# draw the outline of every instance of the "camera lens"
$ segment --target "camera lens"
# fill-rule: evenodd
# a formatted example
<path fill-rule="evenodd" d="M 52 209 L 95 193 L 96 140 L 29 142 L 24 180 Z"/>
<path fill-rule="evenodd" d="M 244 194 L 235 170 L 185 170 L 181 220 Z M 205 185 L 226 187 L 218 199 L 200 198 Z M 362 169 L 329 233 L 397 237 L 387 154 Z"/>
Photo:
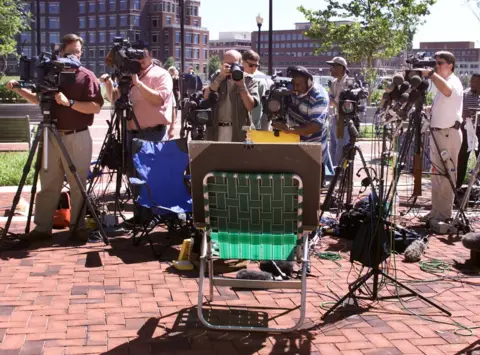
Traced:
<path fill-rule="evenodd" d="M 233 63 L 231 66 L 231 75 L 233 80 L 235 81 L 239 81 L 243 79 L 243 67 L 242 67 L 237 63 Z"/>

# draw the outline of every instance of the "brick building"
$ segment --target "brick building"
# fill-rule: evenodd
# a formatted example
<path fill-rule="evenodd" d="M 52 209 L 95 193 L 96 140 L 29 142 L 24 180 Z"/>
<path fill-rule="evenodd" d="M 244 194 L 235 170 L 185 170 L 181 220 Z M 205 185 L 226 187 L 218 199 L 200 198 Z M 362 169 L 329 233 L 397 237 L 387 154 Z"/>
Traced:
<path fill-rule="evenodd" d="M 219 40 L 209 40 L 209 51 L 211 56 L 216 55 L 223 61 L 223 56 L 226 51 L 234 49 L 241 53 L 252 48 L 251 36 L 251 32 L 219 32 Z"/>
<path fill-rule="evenodd" d="M 444 50 L 452 52 L 456 59 L 456 67 L 455 72 L 459 75 L 470 75 L 476 72 L 480 72 L 480 48 L 475 48 L 475 42 L 421 42 L 418 49 L 413 50 L 414 53 L 425 52 L 425 55 L 431 57 L 438 51 Z"/>
<path fill-rule="evenodd" d="M 294 29 L 282 30 L 277 30 L 273 31 L 273 47 L 272 51 L 273 57 L 273 69 L 279 71 L 285 71 L 288 66 L 295 65 L 301 65 L 305 67 L 315 75 L 330 75 L 330 68 L 325 62 L 336 56 L 342 56 L 339 50 L 333 50 L 317 55 L 313 54 L 318 42 L 309 38 L 303 34 L 310 27 L 310 23 L 296 23 Z M 397 71 L 401 66 L 401 61 L 398 57 L 386 60 L 376 60 L 374 64 L 377 69 L 382 75 L 391 74 Z M 268 67 L 269 52 L 268 31 L 261 31 L 261 43 L 260 43 L 262 70 L 266 70 Z M 252 49 L 257 51 L 258 47 L 258 30 L 251 34 Z M 352 74 L 360 73 L 361 69 L 361 65 L 352 62 L 349 66 Z"/>
<path fill-rule="evenodd" d="M 85 41 L 84 54 L 81 62 L 88 68 L 99 74 L 109 70 L 105 67 L 104 60 L 112 45 L 114 37 L 119 36 L 134 41 L 138 39 L 145 40 L 151 44 L 153 56 L 164 62 L 170 56 L 175 58 L 178 68 L 180 61 L 180 10 L 177 0 L 42 0 L 40 3 L 42 51 L 49 51 L 49 43 L 59 43 L 62 36 L 68 33 L 78 33 Z M 208 30 L 201 27 L 201 19 L 199 11 L 201 1 L 195 0 L 185 0 L 185 60 L 187 65 L 194 65 L 199 72 L 206 71 L 208 55 Z M 29 56 L 36 55 L 36 24 L 32 23 L 31 30 L 21 34 L 19 41 L 18 52 Z M 24 0 L 24 10 L 32 12 L 32 18 L 36 20 L 36 0 Z M 16 71 L 18 67 L 16 61 L 10 61 L 8 70 L 12 72 Z"/>

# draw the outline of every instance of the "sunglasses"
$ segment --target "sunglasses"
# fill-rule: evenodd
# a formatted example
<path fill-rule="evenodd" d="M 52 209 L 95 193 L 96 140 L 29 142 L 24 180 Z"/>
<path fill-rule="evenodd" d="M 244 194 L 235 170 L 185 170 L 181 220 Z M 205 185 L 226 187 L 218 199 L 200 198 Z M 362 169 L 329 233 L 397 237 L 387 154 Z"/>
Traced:
<path fill-rule="evenodd" d="M 257 64 L 254 64 L 247 62 L 247 63 L 250 68 L 257 67 L 257 68 L 261 65 Z"/>
<path fill-rule="evenodd" d="M 436 64 L 440 66 L 448 63 L 444 61 L 437 61 Z"/>

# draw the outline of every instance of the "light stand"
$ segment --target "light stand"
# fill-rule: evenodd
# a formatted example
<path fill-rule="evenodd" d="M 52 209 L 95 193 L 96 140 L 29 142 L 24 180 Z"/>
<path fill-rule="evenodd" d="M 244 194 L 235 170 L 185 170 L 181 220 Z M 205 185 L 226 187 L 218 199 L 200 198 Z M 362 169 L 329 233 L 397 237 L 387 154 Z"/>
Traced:
<path fill-rule="evenodd" d="M 373 201 L 371 201 L 373 212 L 371 226 L 364 229 L 368 231 L 373 227 L 373 232 L 365 237 L 367 239 L 358 242 L 371 247 L 363 254 L 359 257 L 367 257 L 370 263 L 361 262 L 366 266 L 371 267 L 371 270 L 349 285 L 349 292 L 336 302 L 322 317 L 323 320 L 340 306 L 349 298 L 363 299 L 375 301 L 408 297 L 415 296 L 419 298 L 430 305 L 451 316 L 450 312 L 435 303 L 389 275 L 380 268 L 380 264 L 389 257 L 382 254 L 382 240 L 386 240 L 386 238 L 391 231 L 391 227 L 387 220 L 391 206 L 388 202 L 388 194 L 384 196 L 385 176 L 385 170 L 388 166 L 386 156 L 386 141 L 387 137 L 386 133 L 386 129 L 384 126 L 381 158 L 381 168 L 378 187 L 378 195 L 372 187 L 372 197 Z M 397 291 L 399 287 L 406 290 L 410 293 L 385 296 L 379 296 L 379 277 L 381 276 L 394 284 Z M 371 291 L 371 295 L 367 297 L 354 295 L 358 289 L 366 284 L 371 277 L 373 277 L 373 287 Z M 423 107 L 425 95 L 417 101 L 416 109 Z M 398 181 L 397 175 L 393 182 L 394 186 L 389 188 L 389 192 L 396 190 L 396 185 Z M 352 257 L 355 250 L 355 243 L 352 249 Z M 418 110 L 419 117 L 421 110 Z M 352 259 L 358 260 L 356 257 Z M 403 158 L 405 160 L 406 154 Z"/>
<path fill-rule="evenodd" d="M 55 125 L 55 121 L 50 115 L 52 105 L 54 101 L 54 92 L 40 93 L 40 107 L 43 115 L 43 119 L 40 123 L 25 165 L 23 171 L 18 188 L 13 200 L 9 215 L 0 240 L 0 247 L 4 245 L 7 241 L 7 235 L 18 203 L 36 152 L 37 156 L 31 194 L 29 212 L 25 229 L 25 233 L 28 234 L 30 230 L 30 224 L 36 191 L 36 185 L 38 180 L 39 172 L 42 167 L 42 159 L 44 169 L 48 169 L 48 146 L 49 132 L 58 145 L 72 175 L 83 196 L 84 200 L 89 208 L 105 244 L 108 246 L 109 242 L 98 216 L 93 209 L 93 204 L 87 193 L 79 176 L 75 166 L 67 150 Z M 83 208 L 81 208 L 77 217 L 77 226 Z M 37 152 L 37 148 L 42 149 L 42 152 Z"/>
<path fill-rule="evenodd" d="M 256 18 L 256 19 L 258 30 L 257 51 L 258 55 L 261 56 L 261 28 L 263 23 L 263 19 L 259 13 Z"/>

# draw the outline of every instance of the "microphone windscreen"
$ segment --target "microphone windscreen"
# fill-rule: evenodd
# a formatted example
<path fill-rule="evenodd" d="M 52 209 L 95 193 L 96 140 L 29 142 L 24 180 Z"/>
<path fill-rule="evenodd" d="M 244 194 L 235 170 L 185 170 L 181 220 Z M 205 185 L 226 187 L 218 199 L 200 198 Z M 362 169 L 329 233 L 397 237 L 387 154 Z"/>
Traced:
<path fill-rule="evenodd" d="M 463 244 L 465 248 L 472 250 L 480 250 L 480 233 L 468 233 L 463 236 L 462 241 Z"/>
<path fill-rule="evenodd" d="M 404 81 L 400 86 L 399 90 L 400 94 L 402 94 L 406 92 L 410 87 L 410 83 L 408 81 Z"/>
<path fill-rule="evenodd" d="M 402 95 L 401 93 L 400 100 L 399 98 L 400 102 L 404 103 L 408 101 L 409 97 L 409 94 L 407 93 L 403 93 Z"/>
<path fill-rule="evenodd" d="M 426 89 L 427 91 L 429 87 L 429 83 L 428 80 L 424 79 L 420 85 L 419 85 L 417 89 L 422 92 L 426 91 Z"/>
<path fill-rule="evenodd" d="M 404 253 L 404 258 L 406 262 L 415 262 L 420 261 L 421 257 L 426 249 L 426 245 L 423 241 L 419 240 L 415 240 L 407 247 Z"/>
<path fill-rule="evenodd" d="M 410 80 L 410 83 L 413 88 L 415 89 L 422 83 L 422 79 L 418 76 L 417 75 L 413 76 Z"/>
<path fill-rule="evenodd" d="M 113 50 L 110 50 L 110 51 L 105 59 L 105 64 L 110 67 L 113 67 L 114 65 L 115 55 Z"/>
<path fill-rule="evenodd" d="M 391 93 L 398 85 L 394 85 L 396 84 L 394 82 L 390 83 L 385 89 L 386 94 L 387 93 Z"/>
<path fill-rule="evenodd" d="M 393 83 L 396 87 L 397 86 L 401 85 L 404 81 L 404 78 L 402 74 L 398 73 L 394 75 L 392 81 L 393 79 Z"/>

